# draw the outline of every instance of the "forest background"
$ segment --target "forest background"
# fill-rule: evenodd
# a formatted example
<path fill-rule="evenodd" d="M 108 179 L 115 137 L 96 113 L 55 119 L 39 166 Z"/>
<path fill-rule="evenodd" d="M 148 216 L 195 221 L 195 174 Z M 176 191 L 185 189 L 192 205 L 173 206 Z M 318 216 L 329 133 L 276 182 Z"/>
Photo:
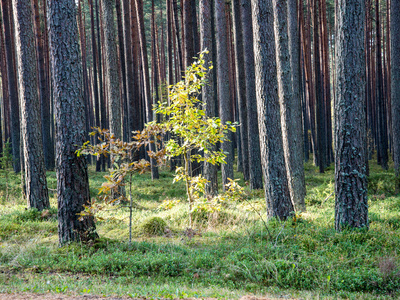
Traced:
<path fill-rule="evenodd" d="M 389 298 L 398 295 L 400 286 L 399 247 L 399 197 L 398 96 L 397 78 L 399 7 L 396 1 L 355 1 L 344 10 L 344 1 L 307 0 L 303 1 L 188 1 L 95 0 L 83 1 L 5 1 L 1 2 L 0 68 L 2 83 L 0 146 L 1 150 L 0 292 L 18 291 L 159 297 L 164 298 L 211 297 L 235 298 L 245 293 L 289 294 L 295 297 Z M 123 145 L 131 141 L 131 132 L 145 130 L 145 124 L 154 120 L 160 125 L 166 120 L 152 110 L 158 102 L 173 103 L 172 85 L 189 78 L 182 74 L 206 48 L 200 78 L 208 78 L 196 91 L 187 94 L 202 101 L 204 116 L 222 124 L 239 124 L 235 132 L 225 131 L 229 141 L 206 145 L 224 152 L 226 163 L 220 166 L 193 161 L 184 175 L 186 186 L 173 182 L 174 171 L 182 166 L 182 157 L 168 161 L 168 166 L 158 166 L 154 153 L 163 149 L 150 138 L 143 142 L 151 152 L 142 149 L 129 156 L 129 162 L 144 162 L 135 171 L 150 171 L 151 175 L 129 173 L 131 189 L 118 175 L 121 170 L 116 149 L 88 133 L 95 127 L 107 129 Z M 88 140 L 93 145 L 104 147 L 98 157 L 77 156 L 75 151 Z M 109 186 L 117 189 L 110 193 L 112 205 L 104 206 L 100 200 Z M 190 190 L 199 200 L 194 207 L 185 201 Z M 362 75 L 352 82 L 345 70 Z M 59 32 L 61 21 L 71 26 Z M 202 157 L 202 151 L 190 153 L 193 158 Z M 185 91 L 197 83 L 193 80 L 185 85 Z M 70 61 L 76 69 L 64 70 Z M 197 179 L 201 173 L 209 183 Z M 63 87 L 69 80 L 74 86 Z M 162 142 L 175 137 L 166 135 Z"/>

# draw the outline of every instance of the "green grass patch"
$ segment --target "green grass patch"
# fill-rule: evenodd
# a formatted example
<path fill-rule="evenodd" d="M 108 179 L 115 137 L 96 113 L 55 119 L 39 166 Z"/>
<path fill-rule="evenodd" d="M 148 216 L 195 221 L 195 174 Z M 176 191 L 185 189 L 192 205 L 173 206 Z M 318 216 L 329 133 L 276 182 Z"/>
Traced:
<path fill-rule="evenodd" d="M 136 206 L 133 213 L 134 231 L 134 242 L 128 246 L 128 209 L 112 207 L 101 214 L 106 220 L 96 222 L 100 239 L 90 244 L 71 244 L 59 249 L 57 235 L 57 213 L 55 208 L 42 212 L 24 209 L 24 200 L 19 196 L 17 175 L 10 188 L 13 192 L 13 202 L 0 204 L 0 292 L 25 291 L 109 295 L 113 294 L 136 297 L 161 298 L 213 297 L 220 298 L 238 298 L 245 293 L 280 295 L 289 295 L 306 299 L 324 298 L 329 299 L 382 299 L 400 296 L 400 197 L 395 195 L 391 181 L 394 175 L 391 170 L 383 172 L 371 163 L 370 185 L 383 186 L 375 189 L 370 188 L 369 207 L 370 231 L 346 231 L 338 234 L 334 229 L 334 173 L 331 167 L 322 175 L 309 162 L 306 166 L 307 198 L 307 212 L 283 222 L 273 219 L 266 222 L 265 202 L 262 191 L 247 191 L 250 196 L 250 201 L 228 206 L 222 211 L 212 215 L 199 213 L 194 217 L 195 230 L 188 230 L 188 217 L 184 186 L 180 184 L 171 184 L 173 175 L 165 171 L 161 172 L 161 179 L 153 182 L 146 176 L 134 176 L 133 187 Z M 91 194 L 96 197 L 97 189 L 103 181 L 102 175 L 90 170 Z M 178 200 L 172 208 L 168 209 L 159 206 L 164 199 Z M 54 172 L 49 172 L 51 186 L 55 186 Z M 52 207 L 56 207 L 55 198 L 51 198 Z M 262 215 L 263 221 L 254 208 Z"/>

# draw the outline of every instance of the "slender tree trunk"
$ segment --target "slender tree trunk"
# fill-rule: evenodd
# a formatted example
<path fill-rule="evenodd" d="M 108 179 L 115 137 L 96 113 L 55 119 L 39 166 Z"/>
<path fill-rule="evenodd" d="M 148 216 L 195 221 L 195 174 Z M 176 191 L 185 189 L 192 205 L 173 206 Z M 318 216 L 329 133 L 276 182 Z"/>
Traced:
<path fill-rule="evenodd" d="M 95 0 L 96 16 L 97 41 L 98 55 L 98 75 L 100 103 L 100 107 L 101 129 L 108 129 L 107 123 L 107 119 L 106 114 L 107 116 L 106 99 L 104 89 L 104 84 L 103 76 L 104 64 L 102 59 L 103 57 L 102 53 L 103 53 L 101 45 L 101 41 L 100 18 L 100 9 L 98 4 L 98 0 Z M 106 160 L 103 156 L 100 160 L 101 160 L 101 168 L 104 173 L 106 166 Z"/>
<path fill-rule="evenodd" d="M 260 143 L 264 181 L 264 187 L 267 206 L 267 212 L 269 217 L 276 217 L 282 219 L 286 219 L 293 210 L 288 185 L 284 155 L 281 124 L 278 92 L 276 88 L 278 85 L 276 60 L 275 37 L 273 28 L 273 5 L 271 0 L 262 1 L 260 0 L 251 0 L 252 10 L 254 37 L 255 73 L 258 114 L 259 120 Z"/>
<path fill-rule="evenodd" d="M 176 39 L 178 57 L 179 67 L 180 72 L 183 72 L 184 69 L 183 64 L 183 57 L 181 44 L 179 32 L 179 21 L 177 4 L 177 0 L 172 0 L 172 4 L 173 12 L 174 23 Z"/>
<path fill-rule="evenodd" d="M 108 98 L 109 120 L 110 132 L 117 138 L 122 138 L 121 131 L 121 98 L 119 78 L 118 73 L 118 69 L 117 46 L 116 42 L 113 6 L 114 1 L 110 0 L 102 0 L 102 14 L 105 34 L 105 38 L 104 42 L 105 48 L 106 76 L 107 80 L 106 82 Z"/>
<path fill-rule="evenodd" d="M 213 1 L 205 0 L 200 0 L 199 5 L 200 40 L 200 48 L 202 52 L 206 49 L 210 52 L 205 55 L 205 63 L 204 67 L 209 68 L 211 65 L 213 49 L 212 40 L 212 9 Z M 210 70 L 208 76 L 208 83 L 202 87 L 202 98 L 206 116 L 209 117 L 215 117 L 215 99 L 214 78 L 212 70 Z M 218 191 L 217 166 L 206 162 L 204 165 L 204 176 L 208 182 L 206 188 L 207 192 L 211 197 L 216 195 Z M 214 146 L 210 151 L 216 150 L 216 146 Z"/>
<path fill-rule="evenodd" d="M 124 44 L 124 22 L 122 14 L 121 2 L 124 0 L 116 0 L 115 3 L 117 20 L 118 44 L 117 50 L 118 48 L 119 58 L 117 55 L 118 67 L 118 71 L 120 86 L 121 101 L 120 108 L 120 116 L 122 127 L 122 131 L 121 138 L 125 141 L 129 140 L 130 131 L 128 128 L 128 109 L 127 86 L 127 77 L 126 56 Z"/>
<path fill-rule="evenodd" d="M 174 55 L 172 43 L 173 38 L 172 37 L 172 13 L 171 0 L 166 0 L 167 16 L 167 47 L 168 67 L 168 86 L 173 84 L 174 80 L 173 73 L 173 55 Z"/>
<path fill-rule="evenodd" d="M 95 118 L 95 127 L 101 127 L 100 118 L 100 102 L 99 98 L 98 75 L 98 54 L 96 38 L 95 29 L 94 11 L 94 7 L 93 0 L 89 0 L 90 11 L 91 23 L 91 39 L 92 45 L 93 67 L 93 96 L 94 100 Z M 99 172 L 101 169 L 101 158 L 99 157 L 96 162 L 96 172 Z M 97 134 L 95 138 L 95 143 L 98 143 Z"/>
<path fill-rule="evenodd" d="M 214 14 L 215 19 L 216 37 L 217 63 L 217 72 L 219 107 L 220 117 L 223 124 L 233 120 L 231 120 L 232 113 L 230 101 L 229 69 L 228 60 L 228 48 L 226 32 L 226 27 L 225 4 L 223 0 L 214 0 L 215 9 Z M 228 132 L 227 136 L 229 141 L 222 143 L 221 147 L 226 156 L 226 164 L 222 164 L 222 180 L 224 187 L 229 182 L 227 178 L 234 179 L 233 164 L 234 159 L 232 146 L 233 134 Z"/>
<path fill-rule="evenodd" d="M 381 41 L 381 30 L 380 19 L 379 2 L 380 1 L 376 0 L 375 4 L 375 8 L 376 30 L 376 90 L 377 112 L 377 120 L 378 130 L 377 134 L 378 156 L 378 162 L 386 171 L 388 168 L 388 154 L 387 131 L 387 126 L 386 122 L 387 117 L 385 107 L 385 103 L 383 88 L 383 77 Z"/>
<path fill-rule="evenodd" d="M 253 33 L 253 25 L 252 20 L 251 5 L 250 1 L 240 0 L 241 8 L 241 20 L 243 39 L 245 80 L 246 90 L 247 123 L 248 137 L 249 161 L 249 171 L 250 187 L 253 189 L 261 189 L 263 185 L 261 156 L 260 147 L 260 141 L 258 127 L 258 118 L 254 118 L 257 116 L 257 102 L 255 80 L 254 52 Z"/>
<path fill-rule="evenodd" d="M 236 78 L 236 83 L 238 104 L 238 108 L 240 127 L 240 145 L 244 180 L 247 181 L 250 179 L 249 170 L 249 153 L 248 130 L 246 94 L 246 88 L 244 59 L 243 38 L 242 27 L 240 15 L 240 7 L 241 5 L 240 0 L 233 0 L 232 3 L 233 29 L 234 36 L 235 54 Z"/>
<path fill-rule="evenodd" d="M 391 55 L 391 99 L 392 121 L 393 143 L 393 156 L 395 173 L 397 178 L 396 188 L 398 193 L 400 190 L 400 182 L 399 178 L 400 174 L 400 83 L 400 13 L 400 2 L 398 1 L 392 0 L 390 8 L 390 25 L 391 49 L 390 47 Z"/>
<path fill-rule="evenodd" d="M 305 194 L 305 180 L 303 163 L 304 159 L 303 146 L 302 115 L 300 92 L 300 64 L 299 60 L 300 56 L 299 46 L 300 46 L 298 25 L 297 18 L 297 0 L 291 0 L 285 5 L 286 2 L 277 0 L 283 6 L 276 9 L 276 19 L 279 23 L 279 31 L 277 26 L 274 34 L 280 34 L 277 51 L 281 52 L 280 57 L 280 63 L 278 62 L 278 73 L 282 80 L 282 88 L 288 90 L 282 92 L 281 105 L 283 129 L 283 137 L 286 166 L 288 174 L 288 179 L 292 202 L 294 203 L 296 210 L 305 211 L 305 204 L 304 200 Z M 289 32 L 288 36 L 280 31 Z M 288 22 L 286 25 L 286 13 Z"/>
<path fill-rule="evenodd" d="M 4 132 L 4 141 L 9 141 L 10 135 L 10 108 L 9 101 L 8 82 L 8 78 L 6 62 L 4 35 L 3 36 L 4 29 L 2 20 L 0 17 L 0 38 L 1 60 L 1 70 L 2 88 L 2 92 L 3 100 L 2 98 L 3 110 Z"/>
<path fill-rule="evenodd" d="M 314 61 L 316 97 L 316 118 L 317 132 L 318 154 L 318 158 L 317 160 L 320 173 L 324 173 L 326 162 L 325 163 L 326 155 L 326 134 L 325 123 L 326 125 L 325 116 L 325 110 L 323 90 L 323 83 L 321 67 L 321 58 L 320 47 L 321 42 L 319 14 L 321 9 L 319 4 L 320 0 L 314 0 L 314 43 Z"/>
<path fill-rule="evenodd" d="M 366 134 L 365 111 L 365 67 L 364 36 L 365 2 L 361 0 L 337 0 L 337 4 L 336 59 L 336 92 L 335 115 L 336 120 L 335 141 L 335 173 L 336 177 L 335 186 L 335 229 L 340 231 L 348 227 L 363 228 L 368 226 L 367 182 L 366 171 L 366 153 L 365 144 Z"/>
<path fill-rule="evenodd" d="M 2 16 L 4 32 L 5 42 L 5 52 L 7 71 L 7 77 L 9 97 L 10 106 L 11 140 L 12 146 L 13 164 L 14 172 L 18 173 L 21 170 L 20 165 L 20 120 L 19 111 L 18 94 L 15 74 L 16 74 L 14 61 L 13 54 L 13 43 L 12 34 L 11 17 L 9 5 L 10 4 L 9 0 L 1 0 L 2 12 Z"/>
<path fill-rule="evenodd" d="M 21 125 L 24 148 L 24 155 L 26 194 L 28 207 L 34 208 L 42 210 L 50 207 L 47 185 L 45 164 L 44 160 L 42 139 L 40 109 L 40 101 L 38 96 L 37 75 L 37 68 L 35 50 L 35 40 L 34 36 L 31 3 L 23 0 L 13 0 L 13 7 L 16 35 L 16 42 L 18 65 L 18 79 L 19 93 L 21 108 Z"/>
<path fill-rule="evenodd" d="M 153 121 L 152 98 L 151 100 L 150 89 L 149 72 L 147 51 L 144 25 L 143 12 L 143 4 L 142 0 L 135 0 L 136 6 L 139 36 L 141 52 L 142 67 L 144 83 L 144 98 L 146 110 L 146 122 Z M 152 179 L 158 179 L 159 177 L 158 169 L 156 163 L 154 159 L 150 159 L 152 176 Z M 154 144 L 150 144 L 150 150 L 155 151 Z"/>
<path fill-rule="evenodd" d="M 41 110 L 41 124 L 43 149 L 45 164 L 47 170 L 53 170 L 55 165 L 54 148 L 53 141 L 51 137 L 50 127 L 50 95 L 48 91 L 49 88 L 47 78 L 46 80 L 45 61 L 45 55 L 43 45 L 44 43 L 42 35 L 42 31 L 40 21 L 39 7 L 38 0 L 33 0 L 34 16 L 34 26 L 36 38 L 36 47 L 38 70 L 39 87 L 39 91 Z"/>

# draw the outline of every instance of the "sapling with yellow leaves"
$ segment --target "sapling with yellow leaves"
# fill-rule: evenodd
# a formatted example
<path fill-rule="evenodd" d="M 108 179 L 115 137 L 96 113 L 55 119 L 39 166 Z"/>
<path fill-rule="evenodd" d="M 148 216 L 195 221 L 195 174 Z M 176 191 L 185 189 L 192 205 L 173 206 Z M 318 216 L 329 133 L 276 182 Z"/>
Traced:
<path fill-rule="evenodd" d="M 198 60 L 188 67 L 182 80 L 174 85 L 169 87 L 169 102 L 160 102 L 155 111 L 158 115 L 164 117 L 160 125 L 167 131 L 171 133 L 171 137 L 166 144 L 166 155 L 171 158 L 180 156 L 183 157 L 184 165 L 176 169 L 176 175 L 174 181 L 185 180 L 187 194 L 189 205 L 189 226 L 193 226 L 192 213 L 195 208 L 194 206 L 196 201 L 206 198 L 205 187 L 207 180 L 200 175 L 196 177 L 192 176 L 191 165 L 193 161 L 210 163 L 215 165 L 225 163 L 225 153 L 221 150 L 212 150 L 214 145 L 228 141 L 227 134 L 229 131 L 236 132 L 235 124 L 229 123 L 223 124 L 219 118 L 207 117 L 203 108 L 203 104 L 199 98 L 202 86 L 207 84 L 207 75 L 212 67 L 204 68 L 205 63 L 204 56 L 208 54 L 208 51 L 204 51 L 199 54 Z M 196 154 L 192 154 L 193 150 L 197 150 Z M 204 152 L 204 156 L 198 153 Z"/>

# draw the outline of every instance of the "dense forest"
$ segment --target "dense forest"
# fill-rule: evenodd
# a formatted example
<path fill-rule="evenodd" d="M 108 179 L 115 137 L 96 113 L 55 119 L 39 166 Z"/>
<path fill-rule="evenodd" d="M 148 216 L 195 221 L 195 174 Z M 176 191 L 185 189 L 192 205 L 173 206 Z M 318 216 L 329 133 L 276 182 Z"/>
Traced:
<path fill-rule="evenodd" d="M 17 283 L 20 270 L 39 272 L 49 271 L 148 279 L 168 283 L 170 278 L 177 277 L 176 286 L 185 286 L 194 279 L 203 278 L 199 285 L 215 285 L 242 295 L 240 291 L 280 294 L 282 290 L 264 290 L 264 285 L 300 291 L 317 290 L 317 294 L 291 294 L 312 299 L 318 294 L 342 292 L 344 298 L 400 295 L 400 260 L 397 253 L 400 240 L 400 4 L 397 0 L 39 0 L 1 0 L 0 33 L 1 114 L 0 131 L 0 247 L 0 295 L 23 289 Z M 75 254 L 95 262 L 99 250 L 105 256 L 121 252 L 122 257 L 106 258 L 112 262 L 109 269 L 96 270 L 88 265 L 71 266 Z M 196 295 L 174 292 L 164 294 L 154 290 L 129 294 L 133 297 L 189 298 Z M 57 261 L 45 263 L 37 257 L 45 246 L 55 260 L 66 257 L 65 268 Z M 142 271 L 147 251 L 152 258 L 166 261 Z M 41 241 L 33 250 L 26 245 L 35 235 L 37 227 Z M 24 245 L 30 256 L 23 261 L 10 253 L 24 251 L 18 244 Z M 231 298 L 226 294 L 204 292 L 200 295 Z M 224 258 L 236 259 L 244 265 L 228 265 Z M 325 277 L 334 254 L 334 271 Z M 182 253 L 190 253 L 190 259 L 177 262 Z M 124 261 L 123 256 L 138 262 L 135 267 Z M 169 257 L 156 257 L 158 251 L 168 253 Z M 307 259 L 307 253 L 320 253 L 312 259 Z M 322 266 L 310 268 L 319 261 Z"/>

